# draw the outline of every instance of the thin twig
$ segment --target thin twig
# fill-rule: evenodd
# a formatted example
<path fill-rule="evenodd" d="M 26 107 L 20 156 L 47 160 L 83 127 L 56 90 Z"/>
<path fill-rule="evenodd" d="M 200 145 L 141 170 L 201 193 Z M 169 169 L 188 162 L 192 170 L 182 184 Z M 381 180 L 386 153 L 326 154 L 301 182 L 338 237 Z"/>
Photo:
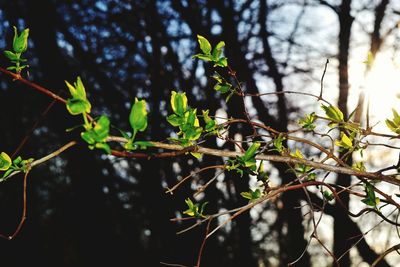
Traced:
<path fill-rule="evenodd" d="M 212 217 L 210 217 L 206 227 L 205 236 L 203 240 L 199 251 L 196 267 L 200 267 L 201 260 L 205 245 L 207 240 L 207 236 L 209 232 L 210 226 L 212 219 Z"/>
<path fill-rule="evenodd" d="M 166 191 L 166 193 L 168 193 L 173 194 L 173 193 L 180 185 L 193 176 L 206 170 L 213 169 L 225 169 L 226 166 L 224 165 L 214 165 L 212 166 L 208 166 L 203 168 L 188 175 L 182 179 L 175 185 L 171 188 Z"/>
<path fill-rule="evenodd" d="M 400 244 L 396 244 L 398 245 L 395 245 L 390 248 L 384 252 L 372 263 L 371 267 L 374 267 L 378 265 L 380 261 L 382 261 L 386 255 L 387 255 L 392 252 L 400 249 Z"/>
<path fill-rule="evenodd" d="M 41 164 L 59 155 L 64 152 L 64 151 L 77 144 L 77 142 L 76 141 L 72 141 L 68 143 L 55 151 L 39 159 L 34 161 L 30 164 L 30 168 L 32 168 Z M 12 172 L 8 177 L 0 179 L 0 182 L 4 182 L 4 181 L 21 172 L 20 170 Z"/>
<path fill-rule="evenodd" d="M 30 169 L 30 167 L 28 166 L 25 172 L 23 182 L 23 208 L 21 218 L 19 223 L 12 235 L 7 236 L 3 234 L 0 234 L 0 237 L 5 239 L 7 240 L 11 240 L 15 238 L 18 234 L 22 228 L 23 225 L 26 219 L 27 207 L 27 179 Z"/>
<path fill-rule="evenodd" d="M 327 59 L 325 65 L 323 73 L 321 78 L 320 85 L 321 83 L 320 90 L 320 94 L 318 98 L 318 100 L 322 100 L 323 98 L 323 93 L 324 85 L 323 81 L 324 83 L 324 79 L 327 69 L 327 67 L 329 63 L 329 59 Z"/>

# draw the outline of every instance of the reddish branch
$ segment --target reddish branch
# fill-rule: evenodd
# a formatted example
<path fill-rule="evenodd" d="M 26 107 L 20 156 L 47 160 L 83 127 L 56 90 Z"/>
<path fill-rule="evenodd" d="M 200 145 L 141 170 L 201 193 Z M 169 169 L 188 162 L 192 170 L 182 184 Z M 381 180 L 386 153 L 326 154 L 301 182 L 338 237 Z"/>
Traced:
<path fill-rule="evenodd" d="M 16 80 L 33 88 L 40 91 L 41 92 L 58 101 L 64 104 L 68 103 L 67 102 L 64 98 L 61 97 L 49 90 L 41 86 L 29 81 L 24 78 L 19 74 L 16 74 L 5 69 L 1 67 L 0 68 L 0 72 L 1 72 L 11 77 L 13 80 L 14 81 Z"/>
<path fill-rule="evenodd" d="M 10 235 L 8 236 L 0 233 L 0 237 L 5 239 L 7 240 L 11 240 L 15 238 L 18 234 L 22 228 L 23 225 L 26 219 L 27 205 L 27 179 L 29 172 L 30 167 L 28 165 L 28 168 L 25 173 L 24 175 L 23 184 L 23 208 L 21 218 L 19 223 L 17 227 L 14 232 Z"/>

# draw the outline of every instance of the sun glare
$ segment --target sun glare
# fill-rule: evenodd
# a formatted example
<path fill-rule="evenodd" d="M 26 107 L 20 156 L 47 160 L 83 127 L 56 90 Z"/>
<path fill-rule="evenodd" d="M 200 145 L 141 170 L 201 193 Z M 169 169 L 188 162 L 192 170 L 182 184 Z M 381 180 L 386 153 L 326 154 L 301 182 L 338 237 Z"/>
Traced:
<path fill-rule="evenodd" d="M 360 90 L 364 91 L 366 97 L 365 100 L 370 102 L 370 118 L 371 124 L 379 123 L 376 127 L 383 130 L 386 127 L 384 122 L 386 118 L 392 118 L 392 108 L 400 111 L 400 68 L 399 63 L 395 61 L 389 53 L 382 52 L 378 54 L 370 71 L 365 75 L 364 70 L 366 66 L 361 63 L 357 67 L 361 73 L 355 82 Z M 356 97 L 358 100 L 358 93 Z"/>

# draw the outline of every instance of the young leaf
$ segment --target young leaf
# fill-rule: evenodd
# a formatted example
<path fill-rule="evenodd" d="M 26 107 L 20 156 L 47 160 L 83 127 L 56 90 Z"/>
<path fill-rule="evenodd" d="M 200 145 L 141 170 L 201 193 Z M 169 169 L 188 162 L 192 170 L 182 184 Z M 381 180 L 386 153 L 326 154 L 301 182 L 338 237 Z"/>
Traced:
<path fill-rule="evenodd" d="M 211 46 L 208 40 L 204 37 L 200 35 L 197 35 L 198 40 L 200 47 L 200 48 L 204 54 L 209 55 L 210 55 L 211 50 Z"/>
<path fill-rule="evenodd" d="M 242 157 L 245 162 L 250 160 L 250 159 L 254 158 L 254 156 L 260 146 L 260 143 L 256 142 L 254 142 L 247 150 L 245 153 L 246 154 Z"/>
<path fill-rule="evenodd" d="M 386 119 L 386 124 L 391 131 L 397 134 L 400 134 L 400 117 L 396 110 L 392 109 L 393 117 L 393 119 L 392 120 Z"/>
<path fill-rule="evenodd" d="M 105 141 L 109 134 L 110 122 L 108 117 L 104 115 L 102 115 L 98 120 L 93 130 L 96 134 L 96 140 L 97 142 L 101 142 Z"/>
<path fill-rule="evenodd" d="M 172 91 L 171 96 L 171 101 L 170 99 L 172 109 L 174 113 L 182 117 L 187 109 L 187 98 L 185 93 L 178 93 L 174 91 Z"/>
<path fill-rule="evenodd" d="M 353 169 L 361 171 L 366 171 L 366 168 L 363 162 L 362 161 L 360 162 L 355 162 L 352 167 Z"/>
<path fill-rule="evenodd" d="M 214 67 L 217 66 L 223 67 L 227 67 L 228 64 L 227 59 L 226 57 L 220 57 L 222 58 L 218 59 L 219 60 L 215 62 Z"/>
<path fill-rule="evenodd" d="M 336 107 L 332 106 L 333 105 L 327 106 L 322 104 L 321 107 L 325 112 L 328 118 L 332 119 L 334 121 L 338 122 L 342 122 L 344 119 L 343 113 Z"/>
<path fill-rule="evenodd" d="M 229 92 L 232 86 L 231 84 L 227 83 L 217 83 L 214 87 L 215 90 L 223 94 Z"/>
<path fill-rule="evenodd" d="M 281 134 L 280 133 L 276 139 L 275 138 L 273 143 L 276 150 L 277 151 L 280 153 L 282 153 L 284 151 L 284 147 L 283 142 L 285 139 L 285 137 Z"/>
<path fill-rule="evenodd" d="M 327 190 L 324 190 L 323 192 L 323 196 L 326 200 L 330 201 L 334 199 L 334 196 L 332 192 Z"/>
<path fill-rule="evenodd" d="M 193 59 L 198 58 L 205 61 L 213 61 L 213 57 L 211 55 L 197 54 L 192 56 Z"/>
<path fill-rule="evenodd" d="M 210 118 L 208 114 L 209 114 L 209 110 L 204 110 L 202 111 L 203 117 L 203 119 L 206 125 L 205 127 L 205 131 L 208 132 L 214 131 L 216 126 L 216 121 Z"/>
<path fill-rule="evenodd" d="M 147 147 L 153 147 L 154 145 L 154 144 L 148 141 L 137 141 L 133 143 L 133 145 L 140 148 L 141 149 L 147 149 Z"/>
<path fill-rule="evenodd" d="M 372 65 L 374 61 L 374 57 L 371 51 L 368 51 L 367 59 L 363 62 L 365 64 L 370 68 Z"/>
<path fill-rule="evenodd" d="M 77 115 L 85 113 L 90 113 L 91 109 L 91 103 L 86 100 L 74 98 L 69 98 L 66 105 L 67 109 L 71 115 Z"/>
<path fill-rule="evenodd" d="M 365 182 L 365 187 L 366 197 L 361 201 L 367 205 L 375 207 L 380 203 L 380 199 L 375 196 L 374 186 L 371 184 L 367 182 L 366 184 Z"/>
<path fill-rule="evenodd" d="M 340 146 L 338 147 L 343 147 L 345 149 L 351 149 L 353 148 L 353 144 L 351 139 L 344 133 L 341 133 L 341 140 L 337 140 L 335 141 L 335 145 Z"/>
<path fill-rule="evenodd" d="M 297 148 L 296 148 L 295 152 L 290 154 L 291 156 L 296 158 L 303 159 L 304 157 L 300 150 Z"/>
<path fill-rule="evenodd" d="M 147 118 L 146 101 L 144 100 L 140 100 L 140 101 L 136 98 L 135 97 L 135 101 L 132 106 L 131 111 L 129 117 L 129 121 L 132 128 L 135 134 L 138 130 L 139 131 L 143 132 L 147 127 L 148 121 L 147 123 Z"/>
<path fill-rule="evenodd" d="M 95 146 L 95 148 L 102 149 L 108 154 L 111 154 L 112 152 L 110 146 L 106 143 L 96 143 Z"/>
<path fill-rule="evenodd" d="M 182 123 L 182 118 L 175 114 L 172 114 L 166 117 L 167 120 L 171 125 L 176 127 L 177 126 L 181 125 Z"/>
<path fill-rule="evenodd" d="M 311 114 L 307 114 L 306 113 L 305 118 L 300 118 L 298 123 L 305 129 L 310 131 L 314 130 L 316 126 L 314 125 L 313 124 L 316 118 L 315 114 L 313 111 Z"/>
<path fill-rule="evenodd" d="M 25 29 L 20 33 L 22 34 L 18 35 L 17 29 L 14 25 L 14 29 L 13 48 L 14 52 L 18 53 L 22 53 L 26 51 L 28 46 L 28 43 L 29 29 Z"/>
<path fill-rule="evenodd" d="M 263 193 L 258 189 L 254 190 L 256 191 L 250 190 L 247 192 L 241 192 L 240 195 L 244 198 L 249 199 L 249 202 L 253 202 L 257 200 L 263 196 Z"/>
<path fill-rule="evenodd" d="M 222 49 L 225 45 L 225 42 L 221 41 L 220 41 L 213 50 L 212 55 L 213 61 L 218 61 L 222 53 Z"/>
<path fill-rule="evenodd" d="M 69 112 L 73 115 L 77 115 L 85 113 L 90 113 L 91 109 L 91 105 L 86 96 L 86 92 L 80 77 L 78 76 L 76 81 L 73 86 L 67 81 L 65 81 L 66 84 L 70 92 L 72 97 L 67 100 L 67 104 L 66 105 Z"/>
<path fill-rule="evenodd" d="M 19 61 L 20 59 L 20 55 L 18 54 L 16 54 L 10 51 L 6 50 L 7 51 L 4 51 L 5 56 L 12 61 Z"/>
<path fill-rule="evenodd" d="M 11 158 L 4 152 L 3 151 L 0 155 L 0 171 L 5 171 L 9 169 L 12 163 Z"/>
<path fill-rule="evenodd" d="M 108 144 L 106 143 L 105 142 L 109 134 L 110 122 L 107 116 L 103 115 L 97 120 L 95 127 L 91 128 L 86 131 L 81 133 L 81 135 L 82 139 L 88 143 L 90 149 L 98 148 L 106 151 L 106 153 L 110 154 L 111 150 Z"/>

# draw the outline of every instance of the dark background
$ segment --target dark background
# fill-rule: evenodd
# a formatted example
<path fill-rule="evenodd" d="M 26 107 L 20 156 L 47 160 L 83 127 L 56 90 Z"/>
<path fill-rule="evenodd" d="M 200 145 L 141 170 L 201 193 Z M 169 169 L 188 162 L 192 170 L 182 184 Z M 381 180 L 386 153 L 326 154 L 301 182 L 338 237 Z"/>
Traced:
<path fill-rule="evenodd" d="M 306 1 L 250 1 L 216 0 L 114 1 L 0 0 L 0 17 L 1 49 L 10 49 L 13 25 L 30 28 L 29 50 L 26 54 L 31 68 L 25 77 L 65 97 L 69 95 L 63 80 L 74 81 L 79 74 L 85 85 L 95 116 L 106 113 L 117 128 L 129 130 L 128 117 L 131 104 L 136 95 L 149 103 L 149 128 L 137 138 L 152 140 L 165 140 L 173 130 L 164 120 L 169 111 L 169 98 L 171 89 L 186 92 L 191 106 L 209 110 L 212 115 L 222 106 L 229 116 L 243 118 L 241 99 L 234 97 L 227 105 L 213 89 L 213 80 L 205 78 L 213 72 L 209 66 L 191 58 L 197 52 L 196 33 L 205 36 L 214 44 L 223 39 L 228 44 L 225 53 L 248 93 L 285 90 L 285 77 L 296 74 L 315 84 L 320 77 L 326 58 L 331 57 L 334 71 L 338 70 L 339 100 L 345 115 L 348 89 L 347 65 L 352 18 L 348 1 L 333 1 L 328 6 L 320 1 L 308 1 L 310 7 L 320 5 L 328 10 L 336 8 L 335 13 L 339 19 L 330 42 L 331 46 L 317 48 L 307 42 L 299 43 L 308 31 L 296 28 L 296 21 L 289 26 L 268 16 L 271 12 L 279 13 L 283 6 L 293 4 L 295 18 L 305 9 Z M 187 156 L 168 159 L 128 160 L 105 156 L 101 151 L 91 151 L 82 143 L 57 158 L 33 170 L 28 179 L 28 211 L 26 224 L 14 241 L 0 240 L 0 266 L 161 266 L 160 261 L 191 266 L 195 264 L 206 227 L 202 226 L 180 235 L 175 234 L 186 225 L 169 221 L 186 208 L 184 198 L 192 197 L 193 189 L 190 183 L 184 184 L 173 196 L 165 194 L 166 186 L 172 186 L 181 177 L 201 167 L 222 163 L 221 159 L 205 156 L 201 162 Z M 281 198 L 263 205 L 264 211 L 253 217 L 247 212 L 207 241 L 201 266 L 283 266 L 299 257 L 305 246 L 303 217 L 299 206 L 304 196 L 302 191 L 283 194 Z M 44 156 L 71 140 L 80 140 L 78 131 L 66 133 L 66 129 L 80 123 L 80 118 L 70 116 L 64 106 L 2 74 L 0 80 L 0 150 L 12 154 L 24 138 L 29 138 L 19 153 L 23 158 Z M 300 106 L 281 95 L 261 99 L 253 97 L 251 115 L 280 131 L 284 131 L 298 119 L 291 115 Z M 238 193 L 248 190 L 249 177 L 227 172 L 221 187 L 210 186 L 203 197 L 210 202 L 205 212 L 216 213 L 221 206 L 230 209 L 247 203 Z M 19 221 L 22 204 L 22 177 L 18 176 L 0 185 L 0 231 L 5 234 L 13 232 Z M 359 234 L 360 230 L 339 207 L 328 205 L 325 212 L 342 224 L 341 231 L 335 228 L 334 251 L 339 255 L 353 244 L 348 237 Z M 370 263 L 378 256 L 363 240 L 357 248 L 362 259 Z M 284 166 L 277 164 L 273 167 L 282 183 L 293 179 Z M 320 248 L 311 253 L 305 253 L 295 266 L 311 266 L 312 254 L 324 255 Z M 251 134 L 251 129 L 238 125 L 230 129 L 231 138 L 238 132 L 243 136 Z M 201 184 L 213 177 L 215 171 L 209 171 L 195 178 L 196 184 Z M 270 87 L 257 83 L 257 75 L 266 78 Z M 9 66 L 4 55 L 0 60 L 1 67 Z M 375 14 L 377 4 L 364 7 Z M 342 266 L 350 266 L 350 258 L 344 257 Z M 283 29 L 289 32 L 284 38 L 276 34 Z M 321 198 L 312 194 L 314 202 L 322 204 Z M 216 147 L 215 140 L 209 140 L 207 146 Z M 223 148 L 234 149 L 232 144 L 226 143 Z"/>

